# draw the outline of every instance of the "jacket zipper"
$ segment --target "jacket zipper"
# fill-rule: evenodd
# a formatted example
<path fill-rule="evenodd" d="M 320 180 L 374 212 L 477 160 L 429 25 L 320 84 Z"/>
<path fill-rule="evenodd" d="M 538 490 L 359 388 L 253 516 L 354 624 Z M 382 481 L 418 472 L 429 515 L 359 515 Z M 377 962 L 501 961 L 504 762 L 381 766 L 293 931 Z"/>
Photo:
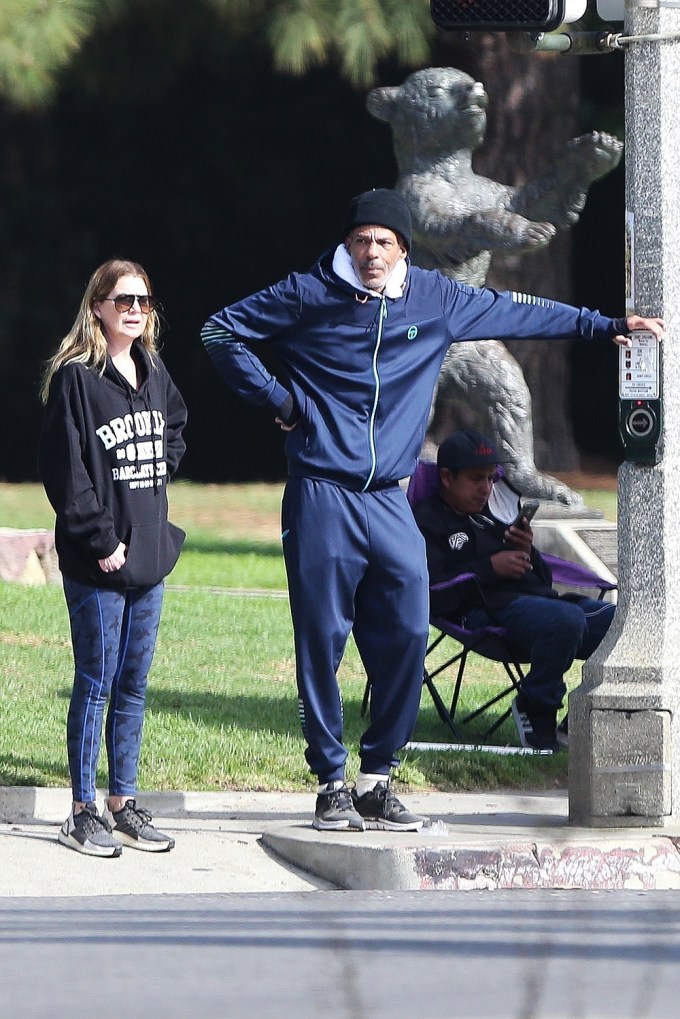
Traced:
<path fill-rule="evenodd" d="M 377 456 L 375 444 L 375 422 L 380 392 L 380 380 L 377 363 L 379 350 L 381 345 L 383 330 L 383 323 L 387 316 L 387 306 L 385 297 L 381 294 L 377 337 L 372 360 L 372 367 L 375 384 L 375 394 L 369 422 L 369 440 L 371 464 L 369 475 L 362 491 L 366 491 L 372 482 L 377 466 Z"/>

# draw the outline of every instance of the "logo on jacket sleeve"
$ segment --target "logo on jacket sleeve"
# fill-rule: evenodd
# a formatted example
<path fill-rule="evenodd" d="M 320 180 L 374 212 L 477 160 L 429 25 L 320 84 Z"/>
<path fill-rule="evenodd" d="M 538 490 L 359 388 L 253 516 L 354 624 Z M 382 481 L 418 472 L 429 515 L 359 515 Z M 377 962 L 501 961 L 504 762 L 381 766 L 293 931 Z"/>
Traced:
<path fill-rule="evenodd" d="M 415 339 L 418 334 L 418 330 L 417 326 L 413 325 L 408 329 L 407 336 L 407 340 L 411 340 Z"/>
<path fill-rule="evenodd" d="M 450 548 L 455 551 L 459 551 L 469 540 L 469 536 L 464 532 L 457 532 L 449 535 L 448 541 Z"/>

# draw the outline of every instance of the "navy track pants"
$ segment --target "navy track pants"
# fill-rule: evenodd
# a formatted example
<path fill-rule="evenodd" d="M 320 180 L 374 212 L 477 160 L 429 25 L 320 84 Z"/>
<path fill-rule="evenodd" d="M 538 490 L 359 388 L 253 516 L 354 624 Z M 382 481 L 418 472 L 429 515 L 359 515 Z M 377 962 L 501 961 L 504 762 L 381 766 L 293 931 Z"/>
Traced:
<path fill-rule="evenodd" d="M 336 675 L 351 631 L 372 688 L 370 722 L 360 741 L 361 768 L 365 773 L 386 774 L 399 762 L 394 753 L 410 739 L 419 708 L 428 625 L 429 601 L 425 546 L 403 491 L 398 487 L 360 494 L 324 481 L 290 477 L 284 493 L 282 510 L 283 544 L 295 640 L 296 670 L 303 732 L 307 742 L 306 761 L 322 783 L 343 778 L 347 751 L 343 743 L 342 703 Z"/>
<path fill-rule="evenodd" d="M 130 589 L 118 592 L 89 586 L 64 577 L 63 584 L 70 620 L 75 670 L 74 681 L 67 721 L 67 749 L 74 802 L 93 802 L 96 795 L 96 775 L 104 713 L 108 702 L 105 733 L 109 772 L 109 795 L 135 796 L 145 707 L 147 678 L 153 659 L 162 606 L 164 585 Z"/>
<path fill-rule="evenodd" d="M 520 596 L 503 608 L 493 610 L 493 619 L 482 609 L 473 609 L 467 616 L 468 624 L 474 628 L 486 625 L 500 625 L 508 630 L 512 640 L 520 649 L 524 649 L 524 657 L 531 663 L 521 688 L 529 699 L 552 710 L 560 708 L 567 691 L 564 675 L 576 659 L 587 660 L 600 644 L 610 626 L 616 607 L 613 603 L 582 596 L 567 595 L 559 598 L 548 598 L 537 596 Z"/>

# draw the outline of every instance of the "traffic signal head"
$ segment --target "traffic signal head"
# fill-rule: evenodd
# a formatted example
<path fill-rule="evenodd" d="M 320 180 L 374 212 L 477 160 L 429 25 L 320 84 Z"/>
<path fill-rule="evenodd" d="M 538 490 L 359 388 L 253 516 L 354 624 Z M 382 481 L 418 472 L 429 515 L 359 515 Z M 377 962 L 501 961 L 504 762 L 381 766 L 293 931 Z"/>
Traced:
<path fill-rule="evenodd" d="M 548 32 L 556 28 L 565 21 L 565 0 L 430 0 L 430 10 L 432 19 L 438 27 L 449 30 L 472 31 L 535 31 Z"/>

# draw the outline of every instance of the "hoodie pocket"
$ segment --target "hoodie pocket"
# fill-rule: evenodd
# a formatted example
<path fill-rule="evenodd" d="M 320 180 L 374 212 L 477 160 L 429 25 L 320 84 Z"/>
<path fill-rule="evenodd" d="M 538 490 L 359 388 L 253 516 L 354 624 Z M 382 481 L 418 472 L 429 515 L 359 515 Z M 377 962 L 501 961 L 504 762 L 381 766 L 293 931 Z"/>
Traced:
<path fill-rule="evenodd" d="M 119 570 L 119 577 L 126 587 L 150 586 L 158 583 L 171 572 L 178 560 L 186 536 L 184 531 L 167 520 L 160 528 L 155 524 L 140 525 L 132 528 L 125 565 Z"/>

